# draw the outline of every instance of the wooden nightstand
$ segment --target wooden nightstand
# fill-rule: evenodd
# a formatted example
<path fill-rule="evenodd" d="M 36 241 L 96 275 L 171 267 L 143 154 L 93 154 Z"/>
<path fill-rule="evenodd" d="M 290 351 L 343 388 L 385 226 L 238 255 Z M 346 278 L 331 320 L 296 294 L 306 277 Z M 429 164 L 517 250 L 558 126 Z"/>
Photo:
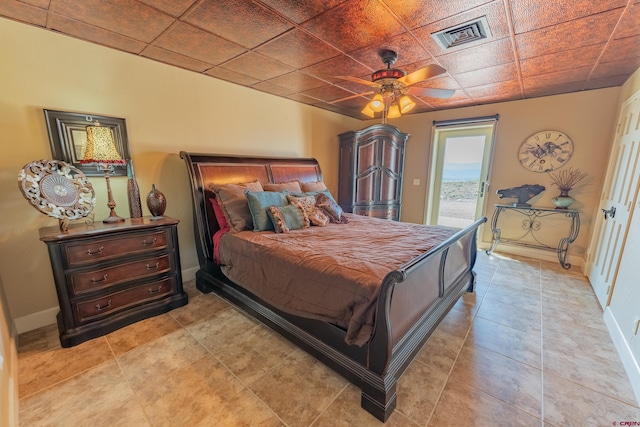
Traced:
<path fill-rule="evenodd" d="M 60 309 L 57 317 L 61 346 L 69 347 L 108 333 L 137 321 L 163 313 L 187 304 L 189 298 L 183 290 L 179 254 L 177 228 L 178 220 L 166 217 L 158 220 L 147 218 L 128 219 L 119 224 L 105 224 L 98 221 L 91 225 L 77 224 L 71 225 L 66 232 L 60 231 L 59 227 L 48 227 L 40 229 L 40 239 L 47 244 L 53 272 Z"/>

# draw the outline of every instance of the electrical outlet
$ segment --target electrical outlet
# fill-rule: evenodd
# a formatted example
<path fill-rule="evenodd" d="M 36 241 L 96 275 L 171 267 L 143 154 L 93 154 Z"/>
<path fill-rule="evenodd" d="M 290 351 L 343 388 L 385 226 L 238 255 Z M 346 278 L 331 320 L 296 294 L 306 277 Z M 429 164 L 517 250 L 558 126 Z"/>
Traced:
<path fill-rule="evenodd" d="M 413 179 L 413 185 L 415 186 L 419 186 L 421 181 L 420 179 Z"/>

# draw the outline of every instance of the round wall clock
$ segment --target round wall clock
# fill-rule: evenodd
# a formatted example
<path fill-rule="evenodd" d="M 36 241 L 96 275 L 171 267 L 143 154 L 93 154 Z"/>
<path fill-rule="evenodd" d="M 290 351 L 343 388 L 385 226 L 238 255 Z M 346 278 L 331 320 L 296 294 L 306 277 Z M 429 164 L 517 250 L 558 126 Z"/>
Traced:
<path fill-rule="evenodd" d="M 553 130 L 545 130 L 534 134 L 527 138 L 521 145 L 519 149 L 518 156 L 521 165 L 527 169 L 534 172 L 550 172 L 563 166 L 570 158 L 573 152 L 574 146 L 572 140 L 565 134 L 561 132 Z"/>

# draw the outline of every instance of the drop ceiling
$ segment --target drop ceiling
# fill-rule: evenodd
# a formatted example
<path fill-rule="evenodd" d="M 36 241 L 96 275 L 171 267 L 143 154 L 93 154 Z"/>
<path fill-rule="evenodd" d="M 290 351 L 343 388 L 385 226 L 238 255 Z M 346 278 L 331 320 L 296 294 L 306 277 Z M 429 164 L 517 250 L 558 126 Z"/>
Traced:
<path fill-rule="evenodd" d="M 367 86 L 335 77 L 351 76 L 370 81 L 371 72 L 385 67 L 376 53 L 381 47 L 392 48 L 399 53 L 395 66 L 409 73 L 430 64 L 438 64 L 448 71 L 414 86 L 456 90 L 449 99 L 415 97 L 417 105 L 410 114 L 617 86 L 621 86 L 640 65 L 640 0 L 253 0 L 1 0 L 0 16 L 119 50 L 355 118 L 366 119 L 360 112 L 371 95 L 363 95 L 339 102 L 332 101 L 369 91 Z M 433 33 L 453 28 L 481 18 L 489 28 L 488 37 L 470 37 L 471 41 L 445 49 L 432 37 Z"/>

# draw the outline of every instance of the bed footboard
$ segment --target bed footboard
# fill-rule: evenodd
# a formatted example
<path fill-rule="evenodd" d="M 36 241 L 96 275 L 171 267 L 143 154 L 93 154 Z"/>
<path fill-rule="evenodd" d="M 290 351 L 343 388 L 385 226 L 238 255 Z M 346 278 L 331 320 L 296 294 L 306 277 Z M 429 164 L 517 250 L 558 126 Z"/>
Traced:
<path fill-rule="evenodd" d="M 378 303 L 375 332 L 368 346 L 370 364 L 369 369 L 380 376 L 370 383 L 365 380 L 362 389 L 362 406 L 379 419 L 386 420 L 396 406 L 396 385 L 397 381 L 438 325 L 465 291 L 473 291 L 475 286 L 475 274 L 472 270 L 476 259 L 476 242 L 477 230 L 487 219 L 483 217 L 434 248 L 401 268 L 388 274 L 383 283 Z"/>

